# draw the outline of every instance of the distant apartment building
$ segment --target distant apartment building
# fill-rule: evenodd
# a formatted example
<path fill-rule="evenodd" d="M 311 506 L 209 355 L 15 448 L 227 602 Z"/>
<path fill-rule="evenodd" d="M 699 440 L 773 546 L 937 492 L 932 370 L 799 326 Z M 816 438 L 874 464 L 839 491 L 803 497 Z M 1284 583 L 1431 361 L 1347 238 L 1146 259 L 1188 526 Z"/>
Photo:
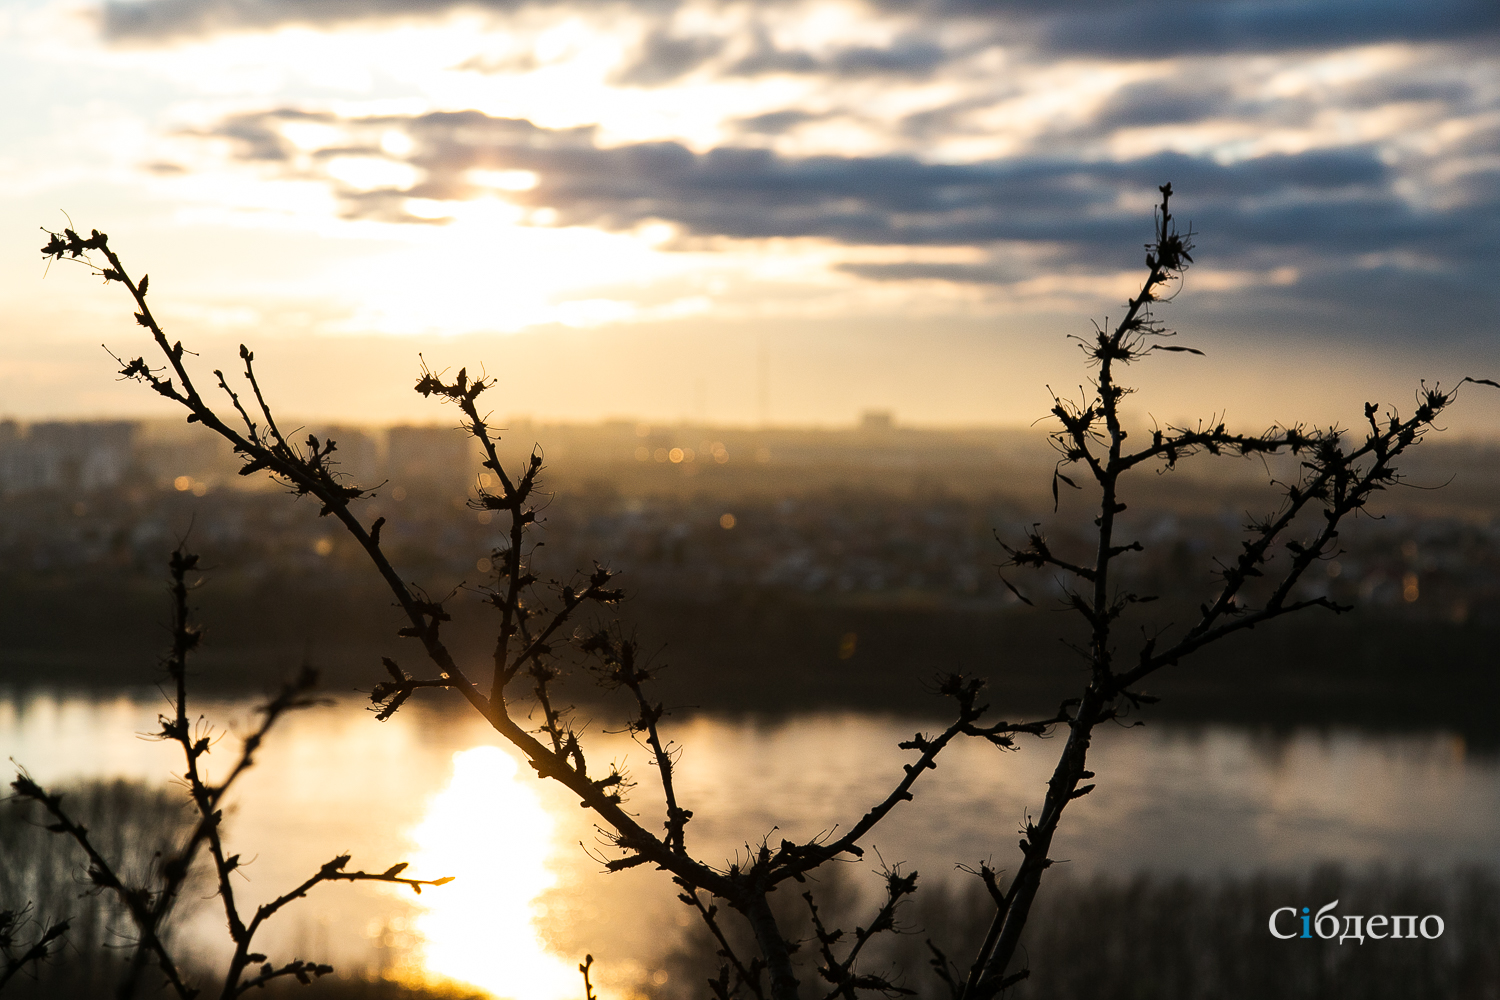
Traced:
<path fill-rule="evenodd" d="M 365 487 L 372 487 L 380 481 L 381 473 L 376 438 L 356 427 L 343 425 L 313 426 L 308 431 L 298 434 L 298 445 L 304 445 L 308 432 L 317 437 L 322 444 L 332 440 L 336 447 L 330 459 L 334 472 L 347 477 L 347 482 Z"/>
<path fill-rule="evenodd" d="M 387 439 L 386 476 L 393 485 L 410 491 L 437 492 L 452 495 L 464 495 L 475 481 L 478 468 L 473 459 L 472 439 L 465 433 L 453 427 L 400 425 L 389 428 Z"/>
<path fill-rule="evenodd" d="M 45 422 L 33 424 L 24 430 L 14 421 L 2 421 L 0 425 L 0 493 L 8 495 L 45 490 L 67 490 L 90 491 L 115 487 L 123 481 L 133 466 L 136 425 L 123 421 L 91 422 Z"/>

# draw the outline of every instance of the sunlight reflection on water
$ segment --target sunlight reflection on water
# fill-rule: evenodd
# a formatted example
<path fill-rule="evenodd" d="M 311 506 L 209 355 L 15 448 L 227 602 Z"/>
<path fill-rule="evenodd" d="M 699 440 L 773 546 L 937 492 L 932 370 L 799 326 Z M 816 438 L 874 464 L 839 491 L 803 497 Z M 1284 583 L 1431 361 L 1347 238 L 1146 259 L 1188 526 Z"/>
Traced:
<path fill-rule="evenodd" d="M 578 973 L 566 962 L 547 951 L 532 922 L 533 908 L 541 894 L 556 885 L 557 877 L 545 864 L 552 847 L 555 825 L 531 787 L 522 783 L 515 760 L 496 747 L 483 746 L 454 754 L 452 783 L 432 799 L 424 818 L 411 834 L 419 850 L 412 857 L 412 877 L 434 878 L 457 873 L 454 883 L 422 893 L 415 925 L 420 938 L 420 965 L 431 973 L 479 986 L 502 998 L 558 1000 L 578 994 Z"/>

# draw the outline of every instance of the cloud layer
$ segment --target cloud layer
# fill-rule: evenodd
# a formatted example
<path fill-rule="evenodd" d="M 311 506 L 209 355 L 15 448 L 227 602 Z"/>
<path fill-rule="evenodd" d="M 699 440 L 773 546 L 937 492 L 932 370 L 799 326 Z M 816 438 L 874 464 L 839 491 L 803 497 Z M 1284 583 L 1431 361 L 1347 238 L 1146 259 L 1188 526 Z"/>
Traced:
<path fill-rule="evenodd" d="M 367 31 L 462 23 L 473 40 L 465 55 L 436 67 L 415 112 L 394 114 L 294 94 L 249 103 L 178 133 L 228 149 L 225 163 L 259 178 L 310 182 L 325 191 L 343 219 L 399 224 L 447 223 L 467 204 L 508 204 L 522 226 L 625 232 L 666 223 L 666 250 L 800 240 L 831 247 L 830 273 L 880 289 L 938 281 L 979 296 L 1113 274 L 1137 266 L 1156 186 L 1171 180 L 1215 274 L 1202 287 L 1218 307 L 1250 324 L 1296 313 L 1333 328 L 1366 332 L 1438 322 L 1447 337 L 1464 337 L 1500 303 L 1493 276 L 1500 249 L 1500 7 L 1490 0 L 1206 0 L 1202 2 L 931 0 L 825 4 L 822 0 L 623 0 L 602 5 L 546 0 L 107 0 L 101 8 L 101 36 L 122 51 L 212 46 L 214 39 L 300 24 L 337 39 L 351 24 Z M 151 164 L 159 176 L 196 170 L 166 159 Z"/>
<path fill-rule="evenodd" d="M 676 223 L 691 235 L 739 238 L 820 237 L 848 244 L 948 245 L 1017 240 L 1087 245 L 1116 242 L 1140 229 L 1139 213 L 1120 208 L 1121 196 L 1153 190 L 1168 179 L 1217 218 L 1233 237 L 1271 246 L 1299 245 L 1338 250 L 1406 247 L 1454 239 L 1459 228 L 1451 212 L 1418 216 L 1391 188 L 1396 175 L 1371 147 L 1270 154 L 1223 165 L 1211 157 L 1164 152 L 1128 159 L 1092 162 L 1036 154 L 964 164 L 932 164 L 906 155 L 788 157 L 764 148 L 720 147 L 699 154 L 674 141 L 598 147 L 592 128 L 546 129 L 520 119 L 493 118 L 476 111 L 340 119 L 293 108 L 232 117 L 207 134 L 235 140 L 240 159 L 293 165 L 299 155 L 279 131 L 285 123 L 312 121 L 340 129 L 342 141 L 308 151 L 312 162 L 364 155 L 403 162 L 420 169 L 425 179 L 409 186 L 342 192 L 352 216 L 426 222 L 400 206 L 408 197 L 462 202 L 491 192 L 473 171 L 531 171 L 536 184 L 508 198 L 532 208 L 552 207 L 561 223 L 625 230 L 652 219 Z M 397 158 L 383 151 L 379 138 L 395 130 L 410 138 L 411 151 Z M 1343 225 L 1329 226 L 1330 210 L 1343 217 Z"/>
<path fill-rule="evenodd" d="M 1395 42 L 1416 43 L 1480 39 L 1500 33 L 1500 9 L 1485 0 L 1435 0 L 1422 4 L 1383 0 L 1218 0 L 1141 3 L 1124 0 L 1018 2 L 1014 0 L 920 0 L 914 3 L 872 0 L 872 12 L 905 14 L 933 28 L 956 22 L 990 27 L 996 35 L 1051 55 L 1085 55 L 1118 58 L 1158 58 L 1187 55 L 1284 51 Z M 429 18 L 472 9 L 504 16 L 527 10 L 597 11 L 600 7 L 569 0 L 128 0 L 107 0 L 102 9 L 103 30 L 110 39 L 147 41 L 284 25 L 336 26 L 395 18 Z M 779 49 L 764 40 L 757 58 L 737 63 L 739 72 L 839 70 L 854 72 L 908 72 L 932 67 L 943 58 L 941 46 L 904 37 L 888 47 L 853 47 L 831 62 L 794 49 Z M 695 64 L 715 51 L 709 32 L 691 38 L 656 35 L 650 63 L 663 74 Z M 665 20 L 693 5 L 683 0 L 631 0 L 612 5 Z M 793 6 L 793 0 L 773 0 L 760 6 Z M 735 6 L 726 0 L 710 7 Z"/>
<path fill-rule="evenodd" d="M 237 159 L 279 169 L 287 176 L 320 179 L 337 189 L 346 218 L 430 224 L 432 202 L 454 204 L 498 194 L 553 224 L 621 231 L 654 222 L 670 223 L 683 239 L 820 239 L 851 247 L 969 247 L 990 252 L 993 263 L 855 263 L 844 271 L 880 281 L 926 280 L 1007 286 L 1053 270 L 1082 273 L 1130 268 L 1149 224 L 1141 201 L 1167 180 L 1176 186 L 1182 219 L 1193 219 L 1213 248 L 1212 263 L 1218 269 L 1269 272 L 1294 268 L 1325 308 L 1427 310 L 1460 301 L 1470 313 L 1494 305 L 1493 268 L 1500 255 L 1500 165 L 1476 170 L 1451 183 L 1444 203 L 1423 205 L 1404 192 L 1410 178 L 1375 143 L 1259 155 L 1224 163 L 1212 155 L 1163 151 L 1112 159 L 1090 159 L 1038 152 L 967 163 L 929 163 L 911 155 L 789 156 L 765 148 L 721 147 L 697 153 L 674 141 L 601 146 L 592 127 L 553 129 L 473 111 L 354 117 L 284 108 L 230 117 L 205 135 L 231 140 Z M 1126 88 L 1100 116 L 1139 120 L 1149 107 L 1174 120 L 1217 113 L 1215 98 L 1177 102 Z M 364 159 L 408 167 L 411 183 L 349 185 L 336 179 L 337 162 Z M 331 130 L 333 142 L 301 150 L 286 138 L 287 127 L 311 122 Z M 1017 245 L 1033 247 L 1029 268 L 1001 261 Z M 1495 134 L 1473 135 L 1475 149 L 1489 148 Z"/>

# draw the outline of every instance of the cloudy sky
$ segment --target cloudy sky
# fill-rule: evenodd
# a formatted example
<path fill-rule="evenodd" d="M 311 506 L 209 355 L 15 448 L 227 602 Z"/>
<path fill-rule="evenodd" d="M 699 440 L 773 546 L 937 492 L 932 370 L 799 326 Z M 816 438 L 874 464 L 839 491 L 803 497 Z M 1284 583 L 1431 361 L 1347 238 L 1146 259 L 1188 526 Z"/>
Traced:
<path fill-rule="evenodd" d="M 0 220 L 0 411 L 20 416 L 161 412 L 155 400 L 113 382 L 101 340 L 119 353 L 142 350 L 123 297 L 76 267 L 42 268 L 40 227 L 99 227 L 151 283 L 158 314 L 213 368 L 247 340 L 293 411 L 366 420 L 434 416 L 409 390 L 419 350 L 432 364 L 481 367 L 500 378 L 499 412 L 543 417 L 847 423 L 874 406 L 921 424 L 1027 423 L 1086 375 L 1067 339 L 1114 315 L 1138 278 L 1158 184 L 1173 182 L 1180 219 L 1197 231 L 1197 264 L 1163 317 L 1209 357 L 1165 356 L 1136 372 L 1141 412 L 1172 421 L 1227 410 L 1231 420 L 1355 421 L 1366 398 L 1407 404 L 1418 380 L 1500 375 L 1500 7 L 1491 0 L 1200 0 L 1193 2 L 941 0 L 623 0 L 615 3 L 407 0 L 8 0 L 0 10 Z M 1454 425 L 1473 434 L 1500 427 L 1500 406 L 1474 393 Z"/>

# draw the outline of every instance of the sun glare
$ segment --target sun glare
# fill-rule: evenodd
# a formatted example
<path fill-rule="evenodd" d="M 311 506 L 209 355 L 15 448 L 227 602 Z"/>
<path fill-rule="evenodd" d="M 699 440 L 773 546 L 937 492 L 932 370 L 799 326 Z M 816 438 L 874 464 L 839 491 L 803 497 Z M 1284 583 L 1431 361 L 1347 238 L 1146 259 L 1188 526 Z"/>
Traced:
<path fill-rule="evenodd" d="M 326 169 L 329 174 L 358 191 L 368 191 L 380 188 L 408 189 L 414 185 L 420 176 L 416 168 L 409 165 L 375 157 L 359 156 L 341 156 L 329 160 Z"/>
<path fill-rule="evenodd" d="M 457 876 L 451 884 L 422 893 L 417 902 L 423 911 L 416 921 L 421 951 L 419 976 L 452 979 L 479 986 L 502 1000 L 559 1000 L 576 997 L 582 984 L 575 965 L 547 951 L 532 923 L 532 907 L 539 896 L 554 885 L 556 877 L 545 864 L 552 845 L 553 821 L 520 775 L 515 760 L 497 747 L 482 746 L 454 754 L 454 775 L 449 786 L 434 799 L 423 822 L 412 832 L 418 849 L 411 862 L 421 877 Z"/>
<path fill-rule="evenodd" d="M 518 169 L 493 170 L 485 169 L 474 169 L 467 171 L 467 178 L 473 183 L 502 190 L 519 192 L 534 189 L 539 182 L 539 175 L 534 171 Z"/>

